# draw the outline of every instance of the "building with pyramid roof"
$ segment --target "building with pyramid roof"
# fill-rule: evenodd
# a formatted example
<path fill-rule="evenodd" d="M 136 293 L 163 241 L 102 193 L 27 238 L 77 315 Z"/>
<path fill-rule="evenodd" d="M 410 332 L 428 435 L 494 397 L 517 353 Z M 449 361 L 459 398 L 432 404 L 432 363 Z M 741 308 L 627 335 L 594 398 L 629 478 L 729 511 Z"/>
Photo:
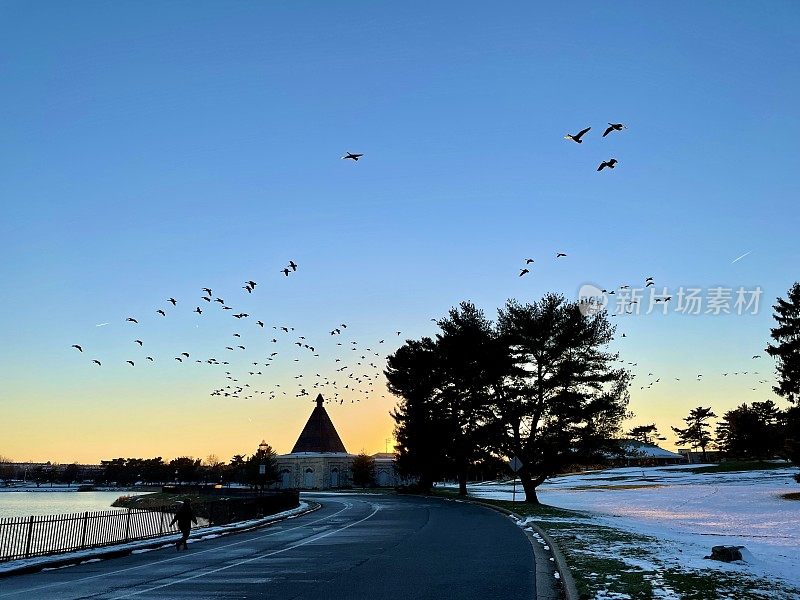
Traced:
<path fill-rule="evenodd" d="M 293 447 L 291 453 L 277 456 L 276 460 L 280 476 L 278 487 L 285 489 L 332 489 L 352 486 L 351 466 L 355 455 L 348 453 L 333 423 L 324 406 L 324 399 L 321 394 L 316 397 L 316 405 Z M 376 465 L 376 484 L 383 486 L 397 485 L 398 480 L 394 467 L 393 455 L 380 453 L 374 456 Z"/>
<path fill-rule="evenodd" d="M 291 453 L 277 456 L 276 459 L 280 475 L 279 486 L 284 489 L 290 488 L 301 489 L 326 489 L 351 486 L 351 467 L 354 455 L 348 453 L 331 419 L 323 405 L 324 400 L 321 394 L 316 397 L 316 405 L 293 447 Z"/>

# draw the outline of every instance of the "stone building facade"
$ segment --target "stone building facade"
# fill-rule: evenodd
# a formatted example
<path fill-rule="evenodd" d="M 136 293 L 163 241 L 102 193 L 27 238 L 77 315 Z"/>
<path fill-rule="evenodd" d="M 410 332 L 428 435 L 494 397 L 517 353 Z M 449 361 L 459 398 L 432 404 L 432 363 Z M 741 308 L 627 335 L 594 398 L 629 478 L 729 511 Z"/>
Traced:
<path fill-rule="evenodd" d="M 324 406 L 324 400 L 321 394 L 316 399 L 316 405 L 291 452 L 276 457 L 279 474 L 278 487 L 282 489 L 295 489 L 318 490 L 352 487 L 351 466 L 356 455 L 347 452 Z M 397 485 L 399 481 L 394 466 L 393 454 L 380 453 L 375 455 L 376 484 L 385 487 Z"/>

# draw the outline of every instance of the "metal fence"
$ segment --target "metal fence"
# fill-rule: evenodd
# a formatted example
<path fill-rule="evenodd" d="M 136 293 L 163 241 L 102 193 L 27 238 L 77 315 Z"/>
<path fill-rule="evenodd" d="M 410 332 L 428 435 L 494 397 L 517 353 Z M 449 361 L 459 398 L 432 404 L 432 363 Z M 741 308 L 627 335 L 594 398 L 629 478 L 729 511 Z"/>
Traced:
<path fill-rule="evenodd" d="M 177 525 L 169 525 L 177 509 L 176 505 L 165 505 L 144 510 L 131 508 L 127 509 L 40 516 L 0 518 L 0 562 L 15 560 L 149 539 L 178 532 Z M 280 493 L 252 497 L 230 498 L 193 503 L 192 507 L 197 519 L 196 527 L 205 527 L 211 525 L 221 525 L 258 518 L 299 506 L 299 494 L 295 491 L 285 491 Z"/>
<path fill-rule="evenodd" d="M 0 518 L 0 562 L 34 557 L 152 538 L 179 531 L 175 525 L 169 525 L 174 513 L 131 509 L 39 516 Z"/>

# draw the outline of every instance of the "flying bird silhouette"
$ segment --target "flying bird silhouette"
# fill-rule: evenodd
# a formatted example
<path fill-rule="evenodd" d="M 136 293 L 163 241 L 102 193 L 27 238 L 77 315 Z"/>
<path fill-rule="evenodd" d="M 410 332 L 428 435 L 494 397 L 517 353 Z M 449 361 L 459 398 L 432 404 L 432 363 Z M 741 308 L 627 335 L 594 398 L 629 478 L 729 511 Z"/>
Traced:
<path fill-rule="evenodd" d="M 202 311 L 199 306 L 197 307 L 196 307 L 195 311 L 192 311 L 197 313 L 199 314 L 202 314 Z"/>
<path fill-rule="evenodd" d="M 81 352 L 83 352 L 82 347 L 79 345 L 75 344 L 70 347 L 78 349 Z"/>
<path fill-rule="evenodd" d="M 138 324 L 138 321 L 134 318 L 129 317 L 129 318 L 126 319 L 126 322 L 132 322 Z"/>
<path fill-rule="evenodd" d="M 292 270 L 293 272 L 297 270 L 297 264 L 290 260 L 288 265 Z"/>
<path fill-rule="evenodd" d="M 612 158 L 607 161 L 602 161 L 597 169 L 597 171 L 601 171 L 605 168 L 607 167 L 613 170 L 618 162 L 618 160 L 614 158 Z"/>
<path fill-rule="evenodd" d="M 156 312 L 159 314 L 163 315 L 161 316 L 166 316 L 166 314 L 162 309 L 158 309 Z"/>
<path fill-rule="evenodd" d="M 176 304 L 176 300 L 173 298 L 169 298 L 168 301 L 173 304 L 174 307 Z"/>
<path fill-rule="evenodd" d="M 609 126 L 605 131 L 602 136 L 602 137 L 606 137 L 610 132 L 615 131 L 620 131 L 626 127 L 624 124 L 620 123 L 608 123 Z"/>
<path fill-rule="evenodd" d="M 129 360 L 125 361 L 131 365 L 131 366 L 135 366 L 133 361 Z"/>
<path fill-rule="evenodd" d="M 101 366 L 101 362 L 99 360 L 93 359 L 93 361 L 91 362 L 98 364 L 96 365 Z"/>
<path fill-rule="evenodd" d="M 566 257 L 567 255 L 566 253 L 558 252 L 556 256 L 556 258 L 562 257 Z"/>
<path fill-rule="evenodd" d="M 138 340 L 134 340 L 134 342 L 139 344 L 141 346 L 139 347 L 143 346 L 143 342 L 142 341 L 137 339 Z"/>
<path fill-rule="evenodd" d="M 590 132 L 591 127 L 587 127 L 574 135 L 570 134 L 565 135 L 564 137 L 577 143 L 582 143 L 582 138 L 589 130 Z"/>
<path fill-rule="evenodd" d="M 536 262 L 531 258 L 527 258 L 526 261 L 526 265 L 529 264 Z"/>
<path fill-rule="evenodd" d="M 285 276 L 289 277 L 288 276 L 290 272 L 289 268 L 285 268 L 280 271 L 281 272 L 283 272 Z"/>
<path fill-rule="evenodd" d="M 211 296 L 212 294 L 212 290 L 209 288 L 205 287 L 201 289 L 206 292 L 208 296 Z"/>
<path fill-rule="evenodd" d="M 152 357 L 148 356 L 147 355 L 146 359 L 152 361 L 150 362 L 154 362 L 154 359 Z"/>
<path fill-rule="evenodd" d="M 354 161 L 358 161 L 363 155 L 363 153 L 352 153 L 348 151 L 345 156 L 340 157 L 343 159 L 350 159 Z"/>
<path fill-rule="evenodd" d="M 521 277 L 530 272 L 528 269 L 521 269 L 519 275 L 519 277 Z"/>

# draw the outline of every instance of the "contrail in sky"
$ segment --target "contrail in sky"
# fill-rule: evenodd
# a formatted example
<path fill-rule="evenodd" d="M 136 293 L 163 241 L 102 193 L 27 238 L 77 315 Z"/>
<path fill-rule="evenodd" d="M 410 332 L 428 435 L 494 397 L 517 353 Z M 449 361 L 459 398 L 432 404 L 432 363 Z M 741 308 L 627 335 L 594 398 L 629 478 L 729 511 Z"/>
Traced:
<path fill-rule="evenodd" d="M 750 254 L 751 254 L 752 251 L 749 251 L 744 254 L 733 260 L 731 264 L 733 264 L 737 262 Z"/>
<path fill-rule="evenodd" d="M 107 322 L 105 323 L 96 324 L 96 327 L 100 327 L 110 324 Z"/>

